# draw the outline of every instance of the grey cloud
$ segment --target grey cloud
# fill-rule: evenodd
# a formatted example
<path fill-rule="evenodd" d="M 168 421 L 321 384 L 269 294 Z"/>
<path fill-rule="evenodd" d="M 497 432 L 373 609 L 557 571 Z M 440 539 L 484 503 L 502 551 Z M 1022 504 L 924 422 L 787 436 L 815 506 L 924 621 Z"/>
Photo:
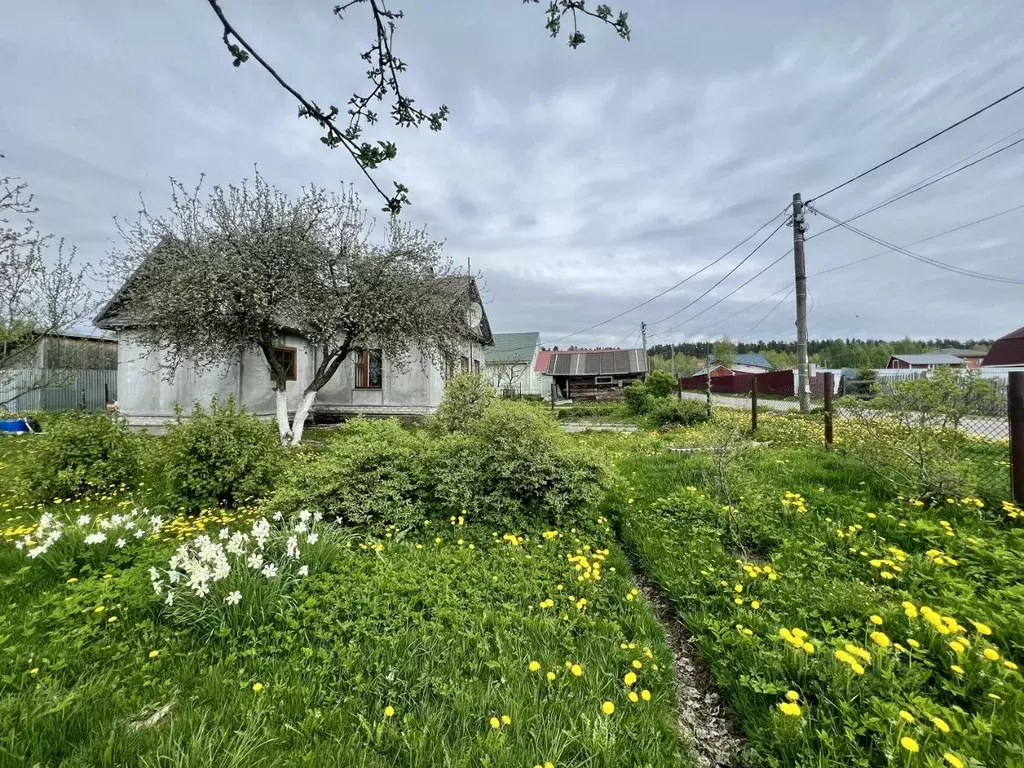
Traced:
<path fill-rule="evenodd" d="M 966 5 L 949 0 L 872 0 L 855 4 L 774 3 L 743 0 L 724 6 L 628 0 L 635 37 L 628 45 L 595 27 L 577 52 L 544 36 L 542 11 L 511 0 L 487 4 L 437 0 L 427 13 L 411 2 L 395 41 L 411 68 L 406 87 L 423 107 L 447 102 L 453 115 L 441 134 L 382 126 L 374 136 L 395 138 L 400 157 L 379 175 L 385 189 L 395 177 L 411 186 L 410 220 L 428 225 L 458 264 L 469 258 L 485 277 L 491 325 L 497 330 L 537 330 L 551 340 L 601 321 L 661 291 L 719 256 L 784 207 L 795 190 L 816 195 L 1017 86 L 1024 20 L 1013 0 Z M 0 87 L 6 95 L 0 137 L 4 168 L 31 181 L 43 210 L 39 224 L 80 244 L 82 253 L 96 260 L 115 237 L 111 216 L 132 216 L 141 192 L 153 207 L 167 202 L 166 177 L 228 183 L 259 169 L 283 187 L 354 182 L 372 208 L 379 204 L 346 155 L 324 149 L 313 124 L 295 119 L 296 104 L 252 63 L 233 70 L 205 4 L 139 4 L 124 0 L 101 0 L 86 7 L 64 4 L 59 15 L 39 4 L 22 3 L 5 12 L 12 22 L 0 30 Z M 970 280 L 891 254 L 811 279 L 813 336 L 995 336 L 1020 325 L 1021 287 Z M 223 2 L 239 27 L 309 97 L 341 104 L 365 83 L 357 53 L 368 41 L 368 29 L 355 10 L 344 23 L 315 1 L 294 9 L 271 1 Z M 902 245 L 1021 202 L 1024 144 L 857 222 L 867 231 Z M 875 174 L 819 201 L 832 216 L 851 216 L 1022 126 L 1024 97 L 1008 102 Z M 918 246 L 922 254 L 991 273 L 1024 277 L 1016 244 L 1024 231 L 1024 211 Z M 787 257 L 748 286 L 670 335 L 676 339 L 744 334 L 779 302 L 766 296 L 792 280 L 792 261 Z M 722 278 L 761 237 L 653 304 L 565 342 L 610 344 L 681 308 Z M 703 310 L 789 249 L 790 229 L 785 229 L 696 306 L 651 329 L 656 335 Z M 880 247 L 839 229 L 807 243 L 811 273 L 870 255 Z M 754 328 L 753 337 L 794 338 L 791 298 Z M 812 235 L 829 226 L 822 218 L 808 215 Z"/>

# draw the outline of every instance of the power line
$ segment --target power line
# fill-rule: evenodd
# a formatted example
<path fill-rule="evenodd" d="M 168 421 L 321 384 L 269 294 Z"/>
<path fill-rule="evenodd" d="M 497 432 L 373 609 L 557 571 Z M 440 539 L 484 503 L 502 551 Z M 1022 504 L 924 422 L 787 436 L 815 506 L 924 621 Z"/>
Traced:
<path fill-rule="evenodd" d="M 884 200 L 858 213 L 846 221 L 851 221 L 874 212 L 921 190 L 972 166 L 1012 146 L 1018 142 L 1007 146 L 982 158 L 975 162 L 958 169 L 946 175 L 942 175 L 979 154 L 1023 132 L 1024 128 L 1020 128 L 985 146 L 963 157 L 932 174 L 903 188 Z M 809 240 L 838 228 L 837 224 L 822 231 L 811 235 L 805 239 Z"/>
<path fill-rule="evenodd" d="M 784 209 L 765 222 L 745 238 L 727 251 L 704 266 L 657 294 L 617 314 L 583 329 L 562 336 L 558 338 L 541 342 L 541 346 L 550 346 L 577 335 L 582 334 L 606 324 L 635 311 L 649 304 L 676 289 L 721 261 L 743 246 L 778 218 L 786 213 L 786 207 Z M 779 230 L 785 224 L 784 220 L 772 234 Z M 533 347 L 524 347 L 519 350 L 506 350 L 511 351 L 529 350 Z"/>
<path fill-rule="evenodd" d="M 740 261 L 720 279 L 699 296 L 678 310 L 656 321 L 655 325 L 662 323 L 678 315 L 701 300 L 728 278 L 741 266 L 763 247 L 788 221 L 784 220 L 746 256 Z"/>
<path fill-rule="evenodd" d="M 817 196 L 807 200 L 808 204 L 818 200 L 866 176 L 913 151 L 959 126 L 1008 99 L 1024 91 L 1024 86 L 1022 86 L 992 102 L 967 116 L 880 163 Z"/>
<path fill-rule="evenodd" d="M 1012 207 L 984 217 L 964 223 L 960 225 L 906 244 L 900 247 L 906 248 L 936 239 L 973 226 L 983 223 L 1019 210 L 1024 209 L 1024 203 Z M 780 293 L 789 289 L 787 296 L 792 293 L 793 288 L 790 283 L 785 283 L 771 293 L 766 295 L 753 304 L 743 308 L 715 322 L 702 327 L 696 334 L 703 333 L 710 328 L 720 326 L 732 319 L 751 310 Z M 874 259 L 892 252 L 895 248 L 886 248 L 886 250 L 858 259 L 809 274 L 808 277 L 816 277 L 850 267 Z M 727 295 L 726 299 L 745 286 L 741 285 Z M 788 252 L 768 266 L 769 268 L 789 254 Z M 833 228 L 838 228 L 838 224 Z"/>
<path fill-rule="evenodd" d="M 1024 280 L 983 273 L 949 264 L 933 258 L 924 256 L 908 250 L 904 247 L 893 244 L 850 225 L 846 222 L 842 222 L 817 208 L 813 210 L 826 218 L 863 237 L 883 246 L 914 259 L 942 269 L 969 277 L 1007 284 L 1024 284 Z"/>
<path fill-rule="evenodd" d="M 795 291 L 795 287 L 791 287 L 787 293 L 775 304 L 771 310 L 767 313 L 742 335 L 738 337 L 737 341 L 741 341 L 747 337 L 781 306 L 784 301 Z"/>

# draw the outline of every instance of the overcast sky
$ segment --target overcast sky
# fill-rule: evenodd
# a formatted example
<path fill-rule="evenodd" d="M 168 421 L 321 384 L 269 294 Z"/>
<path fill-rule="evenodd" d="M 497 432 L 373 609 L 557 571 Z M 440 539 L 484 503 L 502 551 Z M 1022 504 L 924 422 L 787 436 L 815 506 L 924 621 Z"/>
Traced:
<path fill-rule="evenodd" d="M 787 251 L 792 235 L 786 226 L 703 301 L 665 321 L 727 274 L 763 236 L 657 301 L 584 334 L 562 339 L 659 293 L 722 254 L 784 208 L 797 190 L 808 200 L 1024 83 L 1024 16 L 1017 0 L 864 0 L 854 3 L 624 1 L 633 30 L 632 43 L 619 40 L 610 29 L 586 25 L 587 44 L 574 51 L 545 34 L 543 7 L 512 0 L 392 0 L 407 12 L 395 40 L 396 53 L 410 65 L 404 88 L 424 107 L 447 103 L 452 115 L 443 132 L 383 130 L 399 144 L 399 158 L 379 175 L 388 189 L 395 178 L 411 189 L 406 217 L 447 242 L 448 254 L 483 274 L 487 314 L 495 332 L 540 331 L 545 342 L 631 345 L 641 319 L 651 326 L 651 343 L 728 335 L 734 338 L 795 338 L 793 296 L 779 303 L 794 278 L 791 255 L 714 308 L 683 324 Z M 253 62 L 234 70 L 206 0 L 94 0 L 88 3 L 6 2 L 0 21 L 0 172 L 24 177 L 37 196 L 40 226 L 78 245 L 80 256 L 97 261 L 115 242 L 114 215 L 133 217 L 141 193 L 152 208 L 167 206 L 168 177 L 229 183 L 251 174 L 254 166 L 283 189 L 354 182 L 374 211 L 381 207 L 346 155 L 322 147 L 315 124 L 296 119 L 296 103 Z M 811 337 L 996 337 L 1024 324 L 1024 287 L 963 277 L 892 253 L 809 279 Z M 222 0 L 223 8 L 242 34 L 310 99 L 341 105 L 366 83 L 358 54 L 372 35 L 366 9 L 356 8 L 343 24 L 331 16 L 332 0 Z M 1023 144 L 855 222 L 868 233 L 902 245 L 1024 203 Z M 1024 93 L 868 177 L 821 200 L 822 211 L 848 217 L 984 148 L 1024 128 Z M 994 275 L 1024 279 L 1024 209 L 913 247 L 916 253 Z M 880 252 L 879 246 L 841 229 L 807 242 L 810 275 Z M 808 214 L 809 236 L 828 227 L 825 219 Z"/>

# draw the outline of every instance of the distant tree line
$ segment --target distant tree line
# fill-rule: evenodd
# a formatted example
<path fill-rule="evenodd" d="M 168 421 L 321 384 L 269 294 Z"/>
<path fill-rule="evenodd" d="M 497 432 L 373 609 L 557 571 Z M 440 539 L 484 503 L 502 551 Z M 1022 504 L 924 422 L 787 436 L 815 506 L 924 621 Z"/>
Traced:
<path fill-rule="evenodd" d="M 812 362 L 823 367 L 838 368 L 883 368 L 893 354 L 919 354 L 942 348 L 973 349 L 985 351 L 992 344 L 992 340 L 933 339 L 929 340 L 912 339 L 908 337 L 900 340 L 858 339 L 817 339 L 808 341 L 808 351 Z M 794 367 L 797 361 L 795 341 L 760 340 L 755 342 L 737 342 L 733 345 L 737 354 L 760 353 L 776 368 Z M 677 370 L 684 375 L 692 369 L 696 370 L 697 361 L 706 360 L 709 342 L 691 342 L 675 344 Z M 669 369 L 671 350 L 668 344 L 657 344 L 649 347 L 653 368 Z M 715 348 L 722 348 L 728 339 L 722 339 L 712 343 Z"/>

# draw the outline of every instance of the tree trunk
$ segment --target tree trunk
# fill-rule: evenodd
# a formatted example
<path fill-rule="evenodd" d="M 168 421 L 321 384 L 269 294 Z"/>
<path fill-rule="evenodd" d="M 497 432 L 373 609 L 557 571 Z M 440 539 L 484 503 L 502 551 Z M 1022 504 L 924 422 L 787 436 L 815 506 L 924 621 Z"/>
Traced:
<path fill-rule="evenodd" d="M 310 411 L 315 401 L 317 394 L 317 390 L 309 390 L 304 393 L 296 410 L 292 425 L 291 434 L 291 445 L 298 445 L 303 437 L 304 425 Z"/>
<path fill-rule="evenodd" d="M 275 388 L 276 412 L 276 417 L 281 443 L 285 445 L 292 441 L 292 432 L 289 424 L 287 400 L 287 393 L 285 388 Z"/>

